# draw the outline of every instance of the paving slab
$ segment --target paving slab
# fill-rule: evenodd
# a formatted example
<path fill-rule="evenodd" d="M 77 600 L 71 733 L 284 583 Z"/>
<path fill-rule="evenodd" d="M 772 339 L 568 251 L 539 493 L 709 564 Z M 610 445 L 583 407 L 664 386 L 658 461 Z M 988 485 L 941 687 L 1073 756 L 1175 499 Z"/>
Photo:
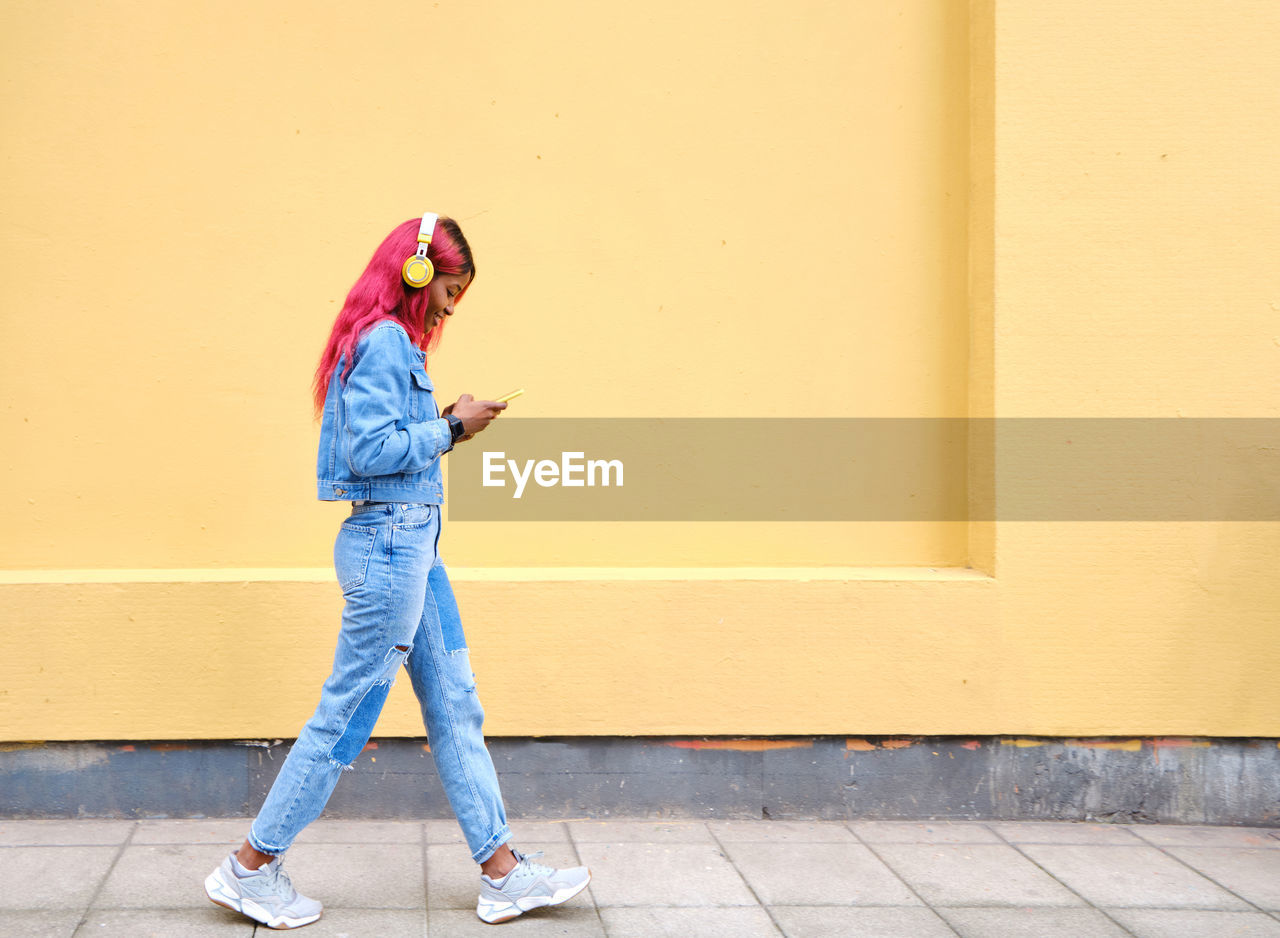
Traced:
<path fill-rule="evenodd" d="M 779 906 L 771 910 L 787 938 L 902 938 L 954 938 L 955 933 L 937 913 L 927 908 L 876 908 Z"/>
<path fill-rule="evenodd" d="M 503 933 L 511 938 L 554 936 L 558 938 L 605 938 L 606 931 L 595 909 L 589 905 L 574 905 L 583 897 L 579 896 L 563 905 L 532 910 L 511 921 L 496 926 L 482 922 L 475 914 L 474 909 L 467 911 L 460 910 L 430 911 L 427 933 L 434 938 L 495 938 L 495 927 L 503 928 Z"/>
<path fill-rule="evenodd" d="M 204 911 L 206 906 L 212 906 L 203 888 L 203 881 L 223 859 L 227 851 L 217 845 L 205 844 L 144 844 L 126 846 L 94 903 L 95 909 L 197 909 Z"/>
<path fill-rule="evenodd" d="M 85 909 L 105 877 L 120 849 L 116 846 L 29 846 L 0 848 L 0 909 L 61 910 L 80 912 Z"/>
<path fill-rule="evenodd" d="M 792 843 L 835 843 L 854 844 L 858 842 L 844 822 L 768 821 L 711 821 L 707 825 L 711 832 L 724 844 L 743 842 Z"/>
<path fill-rule="evenodd" d="M 1280 851 L 1264 848 L 1214 847 L 1165 847 L 1166 852 L 1184 862 L 1225 888 L 1262 909 L 1280 912 Z"/>
<path fill-rule="evenodd" d="M 962 843 L 1001 843 L 1001 839 L 984 824 L 975 822 L 952 822 L 944 821 L 932 822 L 857 821 L 848 823 L 848 827 L 860 838 L 867 843 L 904 843 L 927 844 Z"/>
<path fill-rule="evenodd" d="M 1248 938 L 1280 938 L 1280 921 L 1259 912 L 1240 912 L 1192 910 L 1134 909 L 1111 909 L 1107 911 L 1137 938 Z"/>
<path fill-rule="evenodd" d="M 724 845 L 730 858 L 762 903 L 767 904 L 807 905 L 886 905 L 917 906 L 923 904 L 903 881 L 866 846 L 854 843 L 777 843 L 739 842 Z"/>
<path fill-rule="evenodd" d="M 615 843 L 611 844 L 580 844 L 577 849 L 583 863 L 590 867 L 594 877 L 591 889 L 595 902 L 601 906 L 749 906 L 757 904 L 742 878 L 727 858 L 716 847 L 702 844 L 667 843 L 663 844 Z"/>
<path fill-rule="evenodd" d="M 295 839 L 295 845 L 318 843 L 354 843 L 373 844 L 396 843 L 422 844 L 423 831 L 419 824 L 398 821 L 320 819 L 309 825 Z"/>
<path fill-rule="evenodd" d="M 1144 843 L 1128 825 L 1123 825 L 1077 822 L 1018 822 L 994 821 L 986 825 L 1010 843 L 1053 843 L 1142 845 Z"/>
<path fill-rule="evenodd" d="M 555 842 L 568 842 L 569 836 L 567 822 L 558 820 L 516 820 L 508 822 L 512 832 L 512 840 L 522 851 L 526 842 L 550 843 Z M 464 844 L 465 840 L 457 820 L 433 819 L 421 822 L 429 844 Z"/>
<path fill-rule="evenodd" d="M 524 849 L 524 844 L 531 842 L 543 844 L 567 844 L 570 840 L 570 830 L 567 822 L 558 820 L 509 820 L 508 824 L 512 833 L 511 842 L 524 852 L 529 852 Z"/>
<path fill-rule="evenodd" d="M 76 938 L 183 938 L 253 938 L 255 923 L 243 916 L 215 905 L 206 899 L 205 906 L 191 909 L 159 909 L 137 910 L 95 909 L 88 914 L 83 925 L 75 933 Z"/>
<path fill-rule="evenodd" d="M 464 844 L 436 844 L 427 846 L 427 903 L 432 912 L 442 909 L 462 909 L 474 911 L 481 886 L 479 865 L 472 860 L 469 849 Z M 543 851 L 544 855 L 538 861 L 554 867 L 578 866 L 572 846 L 564 843 L 545 843 L 531 842 L 518 845 L 521 851 L 527 853 Z M 589 896 L 585 893 L 570 900 L 570 904 L 590 904 Z"/>
<path fill-rule="evenodd" d="M 610 938 L 780 938 L 781 934 L 762 907 L 738 907 L 692 908 L 613 907 L 601 909 L 600 914 Z"/>
<path fill-rule="evenodd" d="M 875 850 L 884 862 L 930 905 L 955 906 L 1076 906 L 1084 904 L 1081 899 L 1010 846 L 987 844 L 876 844 Z"/>
<path fill-rule="evenodd" d="M 235 819 L 171 819 L 138 821 L 131 844 L 221 844 L 229 848 L 237 847 L 244 841 L 253 818 Z M 300 833 L 294 844 L 323 843 L 421 843 L 422 830 L 418 822 L 321 819 L 311 824 Z"/>
<path fill-rule="evenodd" d="M 8 936 L 22 936 L 22 938 L 71 938 L 80 922 L 82 912 L 77 911 L 57 910 L 48 911 L 0 909 L 0 934 Z"/>
<path fill-rule="evenodd" d="M 199 843 L 222 844 L 232 847 L 238 847 L 246 836 L 253 818 L 231 818 L 223 819 L 151 819 L 138 821 L 131 844 L 195 844 Z"/>
<path fill-rule="evenodd" d="M 715 841 L 705 823 L 701 821 L 651 821 L 643 820 L 631 821 L 616 820 L 612 821 L 572 821 L 567 824 L 572 839 L 579 843 L 622 843 L 627 842 L 650 843 L 700 843 L 714 845 Z"/>
<path fill-rule="evenodd" d="M 318 843 L 297 846 L 289 851 L 285 865 L 297 889 L 328 907 L 344 909 L 417 909 L 425 906 L 423 856 L 421 843 L 394 844 Z"/>
<path fill-rule="evenodd" d="M 1133 833 L 1148 843 L 1164 846 L 1232 846 L 1280 849 L 1280 828 L 1263 828 L 1173 825 L 1137 825 L 1132 827 Z"/>
<path fill-rule="evenodd" d="M 427 906 L 432 912 L 444 909 L 475 909 L 480 886 L 479 867 L 471 858 L 469 849 L 462 843 L 452 844 L 431 844 L 426 849 L 426 862 L 427 866 L 426 889 Z"/>
<path fill-rule="evenodd" d="M 135 822 L 130 820 L 1 820 L 0 825 L 0 845 L 98 845 L 121 844 L 126 840 Z"/>
<path fill-rule="evenodd" d="M 414 910 L 346 909 L 326 908 L 321 919 L 295 934 L 309 938 L 423 938 L 427 933 L 427 912 L 425 908 Z M 268 938 L 283 933 L 260 927 L 257 934 L 260 938 Z"/>
<path fill-rule="evenodd" d="M 1230 910 L 1247 910 L 1247 904 L 1156 848 L 1148 846 L 1116 846 L 1025 844 L 1018 848 L 1055 877 L 1097 907 L 1134 907 L 1195 908 Z"/>
<path fill-rule="evenodd" d="M 1072 938 L 1126 938 L 1127 932 L 1099 910 L 1084 908 L 979 908 L 947 907 L 938 909 L 939 914 L 949 923 L 962 938 L 1044 938 L 1048 936 L 1060 936 Z"/>
<path fill-rule="evenodd" d="M 432 819 L 421 822 L 427 842 L 431 844 L 462 844 L 466 842 L 457 820 Z"/>

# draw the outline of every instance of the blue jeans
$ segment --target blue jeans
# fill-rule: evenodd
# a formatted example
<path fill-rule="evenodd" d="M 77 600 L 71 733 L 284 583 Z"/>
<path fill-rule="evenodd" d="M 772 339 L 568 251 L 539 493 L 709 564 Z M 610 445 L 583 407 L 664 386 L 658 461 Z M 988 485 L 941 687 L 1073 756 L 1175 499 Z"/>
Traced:
<path fill-rule="evenodd" d="M 332 672 L 323 685 L 317 708 L 293 746 L 248 834 L 251 846 L 264 853 L 282 855 L 302 829 L 321 814 L 343 769 L 348 769 L 368 741 L 400 666 L 405 665 L 422 710 L 430 747 L 441 782 L 476 862 L 482 862 L 511 837 L 496 774 L 482 734 L 483 713 L 454 596 L 444 567 L 437 554 L 440 525 L 440 505 L 377 502 L 355 507 L 340 529 L 334 548 L 335 569 L 346 600 Z"/>

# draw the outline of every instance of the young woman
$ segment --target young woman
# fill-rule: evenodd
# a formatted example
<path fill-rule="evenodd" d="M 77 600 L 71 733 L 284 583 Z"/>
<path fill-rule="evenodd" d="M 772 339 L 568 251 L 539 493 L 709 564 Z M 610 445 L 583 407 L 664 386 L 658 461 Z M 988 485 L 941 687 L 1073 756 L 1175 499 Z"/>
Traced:
<path fill-rule="evenodd" d="M 339 777 L 365 747 L 396 675 L 403 664 L 420 702 L 432 754 L 443 786 L 482 874 L 477 913 L 487 923 L 506 921 L 534 907 L 561 903 L 583 890 L 591 877 L 585 866 L 556 871 L 509 847 L 510 834 L 495 770 L 482 736 L 483 715 L 454 596 L 438 550 L 443 495 L 439 457 L 485 428 L 507 405 L 463 395 L 441 413 L 436 406 L 424 354 L 438 344 L 445 323 L 472 282 L 476 270 L 470 249 L 455 221 L 430 214 L 398 225 L 379 247 L 337 316 L 315 377 L 315 402 L 322 419 L 317 469 L 319 499 L 350 501 L 353 508 L 337 534 L 333 560 L 345 603 L 332 672 L 322 687 L 319 704 L 289 753 L 244 843 L 205 880 L 209 898 L 272 928 L 294 928 L 319 919 L 322 904 L 296 892 L 280 863 L 298 833 L 321 813 Z"/>

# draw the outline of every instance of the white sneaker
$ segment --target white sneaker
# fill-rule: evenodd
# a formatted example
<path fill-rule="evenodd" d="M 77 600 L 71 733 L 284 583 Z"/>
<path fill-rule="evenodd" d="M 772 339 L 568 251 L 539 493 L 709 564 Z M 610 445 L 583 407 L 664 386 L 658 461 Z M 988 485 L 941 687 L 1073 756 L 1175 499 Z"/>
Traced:
<path fill-rule="evenodd" d="M 307 925 L 319 919 L 322 911 L 322 903 L 299 894 L 281 867 L 281 858 L 277 857 L 248 876 L 239 876 L 235 871 L 235 854 L 231 853 L 205 881 L 205 889 L 208 896 L 214 903 L 241 913 L 271 929 L 289 929 Z"/>
<path fill-rule="evenodd" d="M 481 873 L 482 886 L 476 913 L 485 922 L 494 924 L 510 920 L 533 908 L 563 903 L 579 893 L 588 885 L 591 875 L 587 866 L 558 870 L 532 861 L 543 855 L 541 851 L 527 856 L 511 848 L 518 866 L 496 881 Z"/>

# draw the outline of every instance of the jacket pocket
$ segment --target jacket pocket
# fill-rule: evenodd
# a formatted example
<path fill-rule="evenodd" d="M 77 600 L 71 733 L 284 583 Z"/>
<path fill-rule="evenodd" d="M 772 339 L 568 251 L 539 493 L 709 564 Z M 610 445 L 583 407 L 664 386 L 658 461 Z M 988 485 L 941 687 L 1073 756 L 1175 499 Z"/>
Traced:
<path fill-rule="evenodd" d="M 363 585 L 367 575 L 368 567 L 376 536 L 376 528 L 356 525 L 343 522 L 334 545 L 334 565 L 340 587 L 345 594 Z"/>
<path fill-rule="evenodd" d="M 411 420 L 418 421 L 434 419 L 438 416 L 434 402 L 433 391 L 433 384 L 425 371 L 414 369 L 411 373 L 411 382 L 413 386 L 411 390 L 410 414 Z"/>

